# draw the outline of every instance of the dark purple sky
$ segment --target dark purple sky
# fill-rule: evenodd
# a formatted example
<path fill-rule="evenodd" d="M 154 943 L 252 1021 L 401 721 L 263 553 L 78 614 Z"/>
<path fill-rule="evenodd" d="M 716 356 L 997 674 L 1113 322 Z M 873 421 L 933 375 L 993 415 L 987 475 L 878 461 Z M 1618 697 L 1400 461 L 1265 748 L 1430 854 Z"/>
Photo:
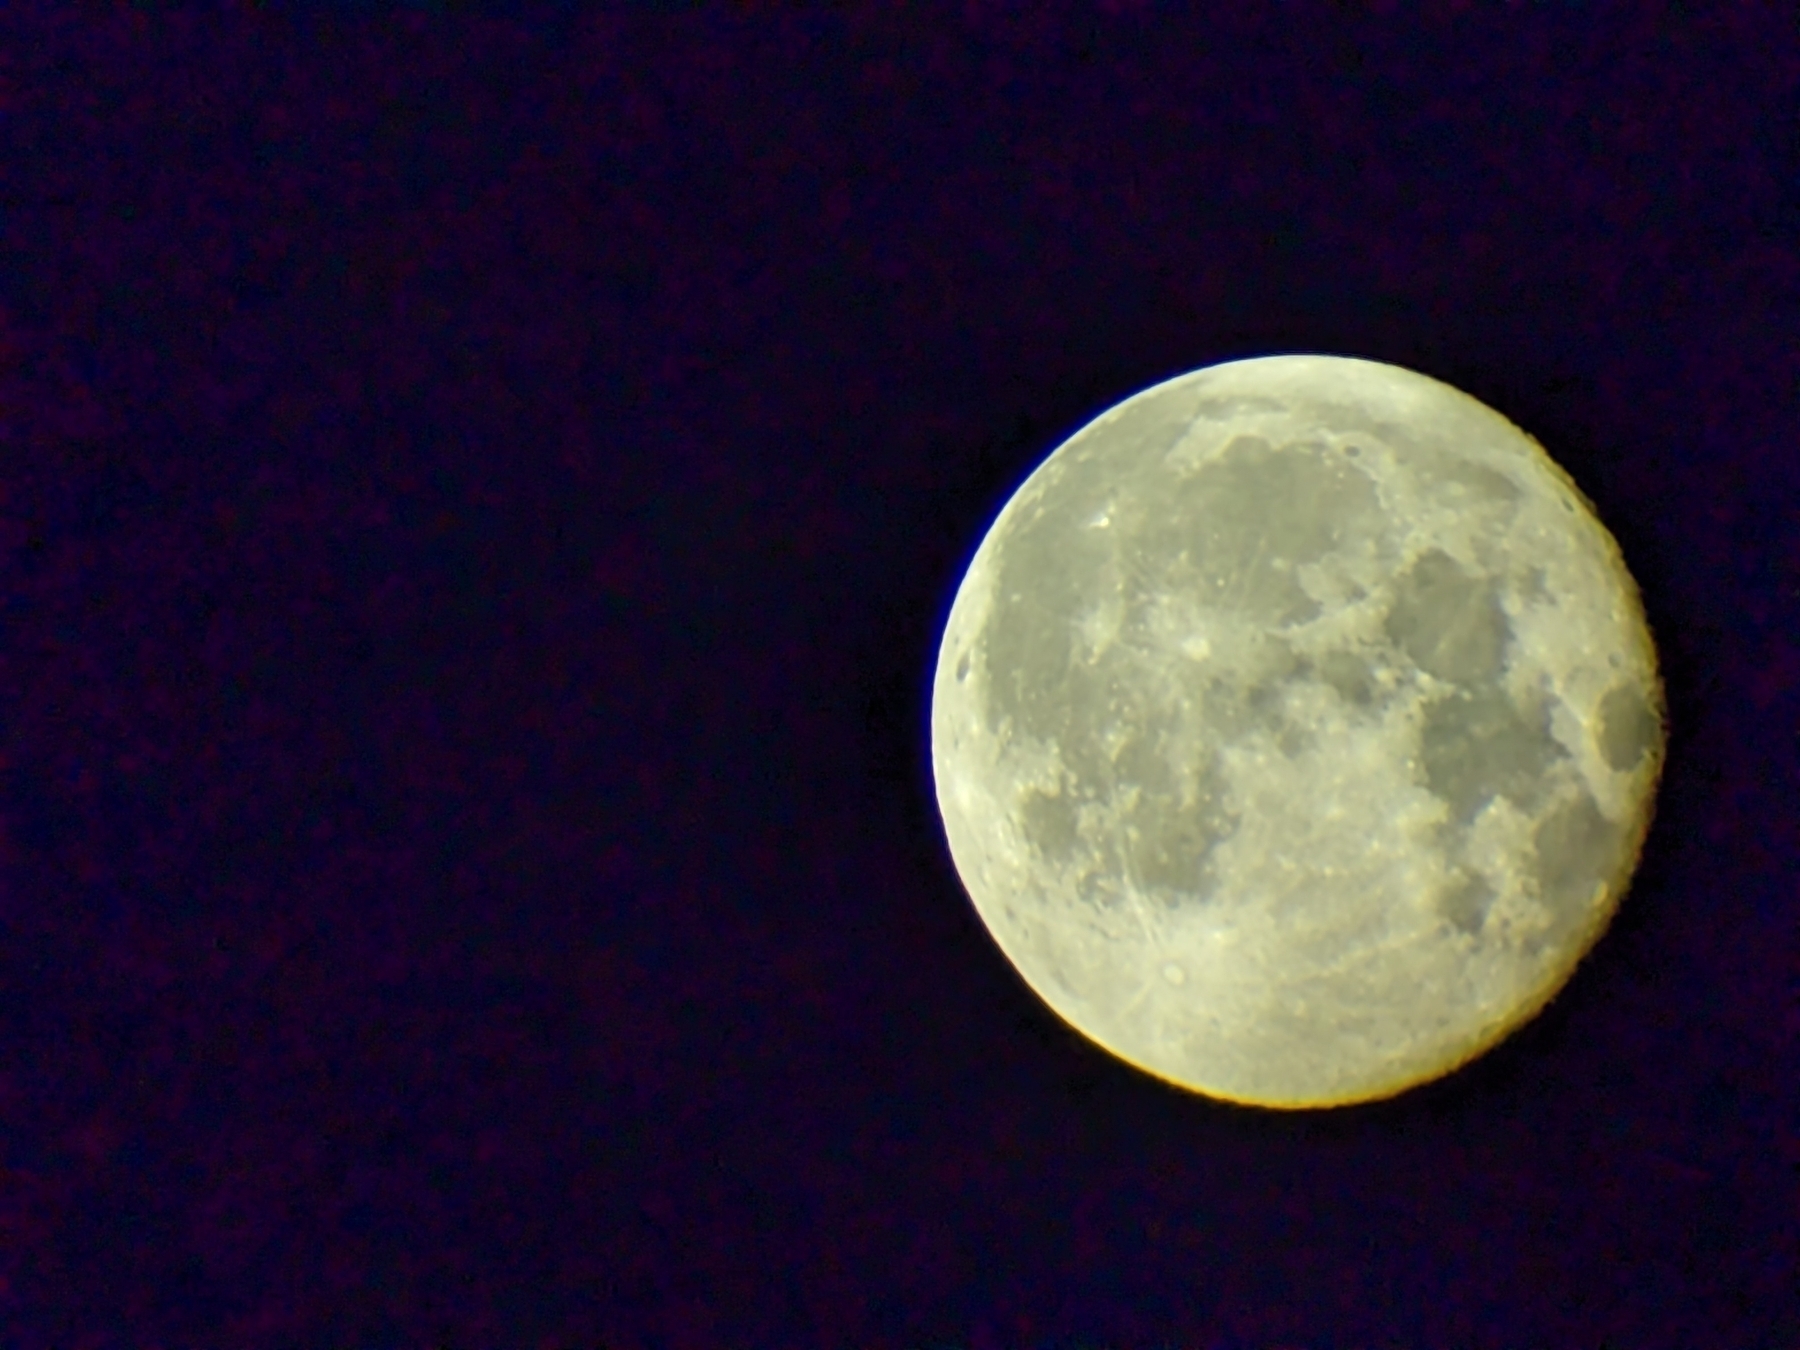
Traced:
<path fill-rule="evenodd" d="M 827 18 L 437 7 L 120 7 L 107 18 L 42 3 L 0 13 L 0 1345 L 78 1350 L 300 1347 L 1334 1350 L 1339 1347 L 1793 1350 L 1800 1321 L 1800 24 L 1784 6 L 1436 6 L 1368 20 L 1329 6 L 863 7 Z M 1637 886 L 1607 939 L 1542 1019 L 1459 1076 L 1390 1102 L 1328 1114 L 1263 1115 L 1175 1093 L 1074 1040 L 1023 988 L 981 930 L 952 870 L 931 797 L 925 697 L 939 627 L 967 559 L 1010 490 L 1069 432 L 1129 392 L 1208 362 L 1285 350 L 1336 351 L 1404 364 L 1460 386 L 1537 434 L 1576 478 L 1626 549 L 1663 651 L 1674 727 L 1666 785 Z"/>

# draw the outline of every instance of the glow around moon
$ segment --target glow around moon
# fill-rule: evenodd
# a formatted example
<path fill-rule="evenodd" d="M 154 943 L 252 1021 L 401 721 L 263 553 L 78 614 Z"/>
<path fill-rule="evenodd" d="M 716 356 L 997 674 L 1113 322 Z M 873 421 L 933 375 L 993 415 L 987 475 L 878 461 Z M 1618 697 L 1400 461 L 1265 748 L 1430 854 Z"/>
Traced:
<path fill-rule="evenodd" d="M 1065 443 L 1018 489 L 979 548 L 952 606 L 935 675 L 931 732 L 938 798 L 954 862 L 989 932 L 1026 981 L 1067 1022 L 1140 1069 L 1210 1096 L 1277 1107 L 1324 1106 L 1386 1096 L 1442 1074 L 1493 1045 L 1555 995 L 1609 921 L 1638 858 L 1664 753 L 1664 710 L 1654 651 L 1635 586 L 1609 533 L 1541 446 L 1495 412 L 1448 386 L 1397 366 L 1299 354 L 1225 363 L 1165 382 L 1112 408 Z"/>

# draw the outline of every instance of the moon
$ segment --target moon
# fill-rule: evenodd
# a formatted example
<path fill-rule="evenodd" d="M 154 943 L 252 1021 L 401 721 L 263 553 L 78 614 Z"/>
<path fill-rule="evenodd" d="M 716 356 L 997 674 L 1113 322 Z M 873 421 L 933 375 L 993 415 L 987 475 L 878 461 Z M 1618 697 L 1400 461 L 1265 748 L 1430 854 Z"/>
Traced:
<path fill-rule="evenodd" d="M 1665 702 L 1649 625 L 1617 544 L 1571 479 L 1530 436 L 1471 396 L 1409 369 L 1342 356 L 1298 354 L 1225 362 L 1157 384 L 1105 412 L 1052 452 L 1006 503 L 976 552 L 952 603 L 935 668 L 930 722 L 935 789 L 953 862 L 988 932 L 1024 980 L 1065 1021 L 1110 1052 L 1171 1084 L 1218 1099 L 1276 1108 L 1327 1107 L 1386 1097 L 1446 1074 L 1495 1045 L 1554 997 L 1611 920 L 1647 835 L 1666 742 Z"/>

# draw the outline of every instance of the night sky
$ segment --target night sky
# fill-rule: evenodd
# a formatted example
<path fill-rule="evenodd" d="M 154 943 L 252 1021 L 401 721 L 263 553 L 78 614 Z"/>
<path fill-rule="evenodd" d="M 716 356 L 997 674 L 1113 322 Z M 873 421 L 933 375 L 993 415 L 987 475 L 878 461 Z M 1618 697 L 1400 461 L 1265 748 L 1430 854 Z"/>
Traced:
<path fill-rule="evenodd" d="M 434 1347 L 655 1350 L 1361 1350 L 1794 1350 L 1800 1324 L 1800 27 L 1789 6 L 1537 5 L 1114 5 L 847 8 L 834 14 L 559 6 L 8 6 L 0 16 L 0 1346 L 73 1350 Z M 1458 1075 L 1390 1101 L 1325 1113 L 1266 1113 L 1183 1094 L 1103 1055 L 1051 1016 L 988 940 L 954 873 L 932 798 L 927 696 L 939 631 L 964 568 L 1001 503 L 1061 440 L 1118 399 L 1201 364 L 1280 351 L 1340 352 L 1413 367 L 1477 396 L 1544 441 L 1622 544 L 1660 646 L 1671 714 L 1670 761 L 1638 880 L 1610 933 L 1540 1020 Z"/>

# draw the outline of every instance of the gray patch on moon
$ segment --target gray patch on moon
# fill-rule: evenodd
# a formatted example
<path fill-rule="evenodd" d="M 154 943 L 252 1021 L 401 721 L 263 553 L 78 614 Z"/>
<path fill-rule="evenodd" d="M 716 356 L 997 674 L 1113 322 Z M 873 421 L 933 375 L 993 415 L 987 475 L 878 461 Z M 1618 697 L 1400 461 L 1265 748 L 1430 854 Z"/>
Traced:
<path fill-rule="evenodd" d="M 1617 772 L 1630 772 L 1654 749 L 1661 735 L 1660 719 L 1652 708 L 1643 688 L 1635 684 L 1622 684 L 1609 689 L 1601 699 L 1598 711 L 1597 745 L 1606 763 Z"/>
<path fill-rule="evenodd" d="M 1430 549 L 1418 557 L 1396 581 L 1396 597 L 1386 623 L 1387 635 L 1422 669 L 1439 679 L 1460 684 L 1473 684 L 1499 676 L 1505 644 L 1510 632 L 1494 578 L 1477 578 L 1441 549 Z"/>
<path fill-rule="evenodd" d="M 1065 792 L 1050 793 L 1038 788 L 1029 788 L 1022 794 L 1018 806 L 1021 829 L 1044 856 L 1055 861 L 1067 859 L 1078 844 L 1079 803 Z"/>
<path fill-rule="evenodd" d="M 1450 883 L 1439 895 L 1437 901 L 1438 911 L 1456 931 L 1472 936 L 1480 932 L 1497 893 L 1490 882 L 1480 874 L 1461 873 L 1455 876 Z"/>
<path fill-rule="evenodd" d="M 1623 835 L 1622 830 L 1604 817 L 1590 795 L 1583 792 L 1544 818 L 1536 827 L 1533 836 L 1541 895 L 1554 911 L 1583 910 L 1592 897 L 1595 886 L 1611 873 Z"/>
<path fill-rule="evenodd" d="M 1547 711 L 1528 715 L 1497 685 L 1477 691 L 1457 689 L 1426 708 L 1421 734 L 1420 755 L 1427 789 L 1449 805 L 1454 819 L 1467 824 L 1493 797 L 1502 795 L 1526 805 L 1536 797 L 1547 770 L 1567 753 L 1553 735 Z"/>

